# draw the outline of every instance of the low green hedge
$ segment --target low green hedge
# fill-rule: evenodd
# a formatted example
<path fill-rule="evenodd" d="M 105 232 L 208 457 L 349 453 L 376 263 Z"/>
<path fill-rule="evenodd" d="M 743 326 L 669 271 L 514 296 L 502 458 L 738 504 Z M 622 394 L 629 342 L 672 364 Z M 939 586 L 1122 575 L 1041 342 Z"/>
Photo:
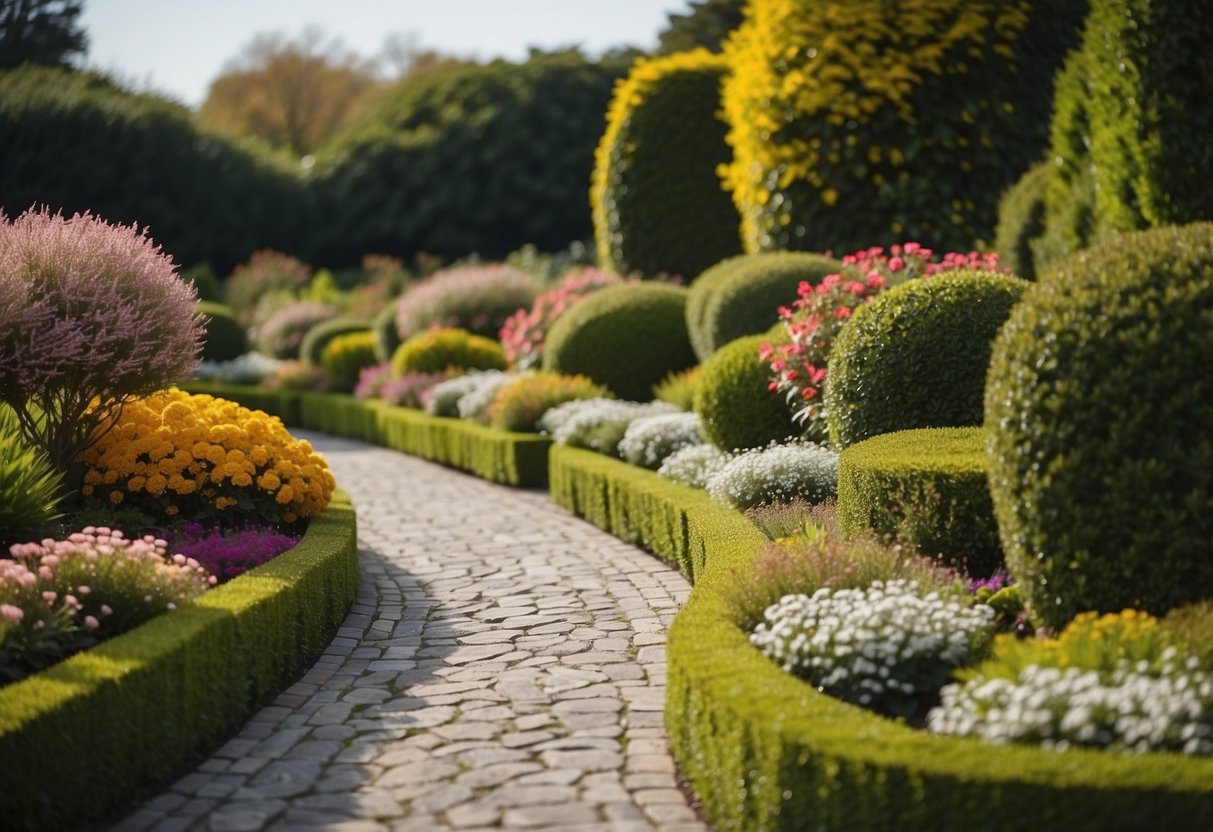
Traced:
<path fill-rule="evenodd" d="M 192 381 L 180 387 L 192 394 L 205 394 L 234 401 L 250 409 L 257 409 L 280 418 L 287 427 L 301 425 L 299 409 L 299 392 L 292 390 L 270 390 L 251 385 L 238 385 L 212 381 Z"/>
<path fill-rule="evenodd" d="M 121 805 L 136 789 L 163 782 L 193 755 L 220 740 L 244 722 L 265 699 L 312 664 L 337 631 L 355 597 L 358 579 L 355 515 L 348 496 L 338 490 L 326 511 L 312 520 L 300 544 L 275 559 L 207 593 L 196 603 L 160 617 L 24 680 L 0 689 L 0 764 L 5 786 L 0 791 L 0 816 L 7 831 L 75 828 Z"/>
<path fill-rule="evenodd" d="M 880 535 L 893 535 L 917 547 L 925 555 L 942 555 L 947 562 L 967 569 L 973 575 L 988 576 L 1003 563 L 1002 553 L 987 480 L 984 434 L 980 427 L 914 429 L 879 435 L 854 444 L 840 452 L 837 506 L 839 526 L 844 534 L 855 535 L 869 529 Z"/>
<path fill-rule="evenodd" d="M 1213 828 L 1213 760 L 1154 754 L 1134 756 L 1090 751 L 1049 752 L 1022 746 L 991 746 L 976 740 L 936 737 L 830 697 L 785 672 L 750 645 L 731 597 L 737 572 L 751 569 L 763 539 L 741 514 L 709 502 L 696 491 L 666 483 L 653 473 L 584 451 L 556 447 L 550 456 L 553 499 L 602 527 L 653 547 L 661 556 L 702 564 L 689 570 L 696 581 L 689 600 L 675 618 L 668 637 L 668 680 L 665 718 L 673 752 L 696 791 L 713 826 L 723 830 L 942 830 L 1136 830 L 1152 828 Z M 678 527 L 679 536 L 661 531 Z"/>

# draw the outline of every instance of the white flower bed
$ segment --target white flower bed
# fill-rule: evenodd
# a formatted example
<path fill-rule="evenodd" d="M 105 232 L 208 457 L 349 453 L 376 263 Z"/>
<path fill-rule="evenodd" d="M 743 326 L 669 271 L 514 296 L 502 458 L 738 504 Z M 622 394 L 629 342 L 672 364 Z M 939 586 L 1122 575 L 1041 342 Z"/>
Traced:
<path fill-rule="evenodd" d="M 250 352 L 226 362 L 201 362 L 195 373 L 195 378 L 201 380 L 213 380 L 231 384 L 255 384 L 277 372 L 285 362 L 257 352 Z"/>
<path fill-rule="evenodd" d="M 665 459 L 657 470 L 657 474 L 668 479 L 696 488 L 705 489 L 710 478 L 732 459 L 732 455 L 709 444 L 687 446 L 673 453 Z"/>
<path fill-rule="evenodd" d="M 699 414 L 678 412 L 641 417 L 630 422 L 618 446 L 618 454 L 629 463 L 651 469 L 656 469 L 673 453 L 685 447 L 704 444 Z"/>
<path fill-rule="evenodd" d="M 466 396 L 474 392 L 484 385 L 489 384 L 507 375 L 499 370 L 473 371 L 439 383 L 430 390 L 424 410 L 430 415 L 454 417 L 460 415 L 459 402 Z"/>
<path fill-rule="evenodd" d="M 876 581 L 864 589 L 819 589 L 812 595 L 787 595 L 764 612 L 764 620 L 749 637 L 752 643 L 788 671 L 845 700 L 897 715 L 913 712 L 918 697 L 938 691 L 955 668 L 972 662 L 992 637 L 994 610 L 984 604 L 971 607 L 933 593 L 921 595 L 916 581 Z"/>
<path fill-rule="evenodd" d="M 522 376 L 516 374 L 493 371 L 494 375 L 485 379 L 472 390 L 459 398 L 456 405 L 458 414 L 460 418 L 487 422 L 487 411 L 501 391 Z"/>
<path fill-rule="evenodd" d="M 809 442 L 783 445 L 774 444 L 768 447 L 743 452 L 735 456 L 707 480 L 706 488 L 714 499 L 743 510 L 757 505 L 778 502 L 790 502 L 798 497 L 812 503 L 819 503 L 837 493 L 837 453 Z"/>
<path fill-rule="evenodd" d="M 675 406 L 659 401 L 643 403 L 598 398 L 567 402 L 550 409 L 540 418 L 539 426 L 543 432 L 550 434 L 556 443 L 588 449 L 613 455 L 629 424 L 637 418 L 659 414 L 680 412 Z"/>

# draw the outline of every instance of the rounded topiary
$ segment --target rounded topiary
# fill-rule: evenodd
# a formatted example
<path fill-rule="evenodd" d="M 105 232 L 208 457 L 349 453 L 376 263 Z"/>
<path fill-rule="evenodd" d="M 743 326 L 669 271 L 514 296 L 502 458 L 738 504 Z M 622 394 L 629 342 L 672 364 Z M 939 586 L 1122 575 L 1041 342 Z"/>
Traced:
<path fill-rule="evenodd" d="M 299 358 L 306 364 L 313 366 L 319 366 L 324 350 L 333 339 L 340 336 L 358 332 L 370 331 L 367 322 L 346 318 L 336 318 L 316 325 L 308 330 L 301 341 L 299 351 Z"/>
<path fill-rule="evenodd" d="M 1128 234 L 1111 244 L 1073 256 L 1048 273 L 1013 312 L 995 342 L 985 395 L 985 415 L 991 491 L 1009 571 L 1018 579 L 1031 610 L 1045 623 L 1058 627 L 1081 610 L 1116 611 L 1131 605 L 1158 615 L 1186 601 L 1213 596 L 1213 510 L 1213 308 L 1213 223 Z"/>
<path fill-rule="evenodd" d="M 402 342 L 396 324 L 396 304 L 394 300 L 383 307 L 372 319 L 371 328 L 376 337 L 376 350 L 381 363 L 388 363 L 395 352 Z"/>
<path fill-rule="evenodd" d="M 694 409 L 701 417 L 703 434 L 707 440 L 720 449 L 730 451 L 754 448 L 798 436 L 800 432 L 794 421 L 792 408 L 782 395 L 769 389 L 769 367 L 759 357 L 759 345 L 770 340 L 765 334 L 738 339 L 724 346 L 701 367 L 696 386 Z"/>
<path fill-rule="evenodd" d="M 206 301 L 199 301 L 194 316 L 203 319 L 205 330 L 205 340 L 201 356 L 202 360 L 210 362 L 223 362 L 232 360 L 249 352 L 249 343 L 247 329 L 238 321 L 235 310 L 224 304 Z"/>
<path fill-rule="evenodd" d="M 363 328 L 336 335 L 328 340 L 321 352 L 318 363 L 328 380 L 330 389 L 342 392 L 350 392 L 354 390 L 364 369 L 375 366 L 378 362 L 374 333 L 367 329 Z"/>
<path fill-rule="evenodd" d="M 739 217 L 728 195 L 721 187 L 715 170 L 732 156 L 725 141 L 726 125 L 720 118 L 720 83 L 728 68 L 724 57 L 702 49 L 635 63 L 627 79 L 617 85 L 607 116 L 607 128 L 598 146 L 590 199 L 600 263 L 622 274 L 637 272 L 649 276 L 665 273 L 692 277 L 719 260 L 740 252 Z"/>
<path fill-rule="evenodd" d="M 844 449 L 839 456 L 837 510 L 840 531 L 851 537 L 868 530 L 912 544 L 922 555 L 937 556 L 975 576 L 990 576 L 1003 562 L 987 480 L 983 432 L 980 427 L 909 429 L 871 437 Z"/>
<path fill-rule="evenodd" d="M 995 233 L 994 250 L 999 253 L 1001 263 L 1015 274 L 1029 280 L 1034 280 L 1036 276 L 1032 245 L 1044 232 L 1045 194 L 1049 173 L 1049 162 L 1041 162 L 1030 168 L 1003 196 L 999 203 L 998 222 Z"/>
<path fill-rule="evenodd" d="M 797 288 L 801 282 L 817 283 L 828 274 L 842 270 L 841 262 L 822 255 L 805 252 L 766 252 L 733 257 L 720 262 L 703 272 L 691 285 L 687 306 L 687 323 L 694 349 L 702 362 L 725 344 L 743 336 L 765 332 L 779 321 L 779 307 L 791 305 L 797 299 Z"/>
<path fill-rule="evenodd" d="M 871 303 L 858 307 L 850 321 L 841 329 L 832 349 L 824 397 L 831 443 L 840 449 L 872 436 L 910 428 L 970 426 L 982 424 L 982 399 L 991 346 L 996 333 L 1030 283 L 1021 279 L 989 272 L 964 269 L 902 284 L 876 297 Z"/>
<path fill-rule="evenodd" d="M 495 341 L 460 329 L 443 328 L 426 331 L 412 337 L 400 345 L 393 355 L 391 362 L 393 376 L 398 378 L 410 373 L 427 373 L 440 372 L 450 368 L 490 370 L 504 370 L 508 364 L 501 345 Z"/>
<path fill-rule="evenodd" d="M 670 373 L 690 367 L 696 363 L 684 320 L 687 289 L 659 283 L 640 283 L 612 286 L 596 292 L 557 318 L 548 334 L 543 356 L 543 369 L 570 375 L 585 375 L 609 388 L 619 398 L 640 401 L 651 400 L 653 386 Z"/>

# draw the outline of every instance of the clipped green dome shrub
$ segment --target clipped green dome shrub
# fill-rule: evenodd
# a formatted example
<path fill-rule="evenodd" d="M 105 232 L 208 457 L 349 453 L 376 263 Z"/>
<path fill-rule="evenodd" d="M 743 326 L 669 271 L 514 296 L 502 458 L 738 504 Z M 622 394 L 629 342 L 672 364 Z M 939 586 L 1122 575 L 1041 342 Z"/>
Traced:
<path fill-rule="evenodd" d="M 1021 279 L 989 272 L 964 269 L 898 285 L 858 308 L 833 343 L 824 398 L 831 444 L 840 449 L 872 436 L 912 428 L 973 426 L 982 424 L 984 386 L 993 338 L 1030 283 Z"/>
<path fill-rule="evenodd" d="M 639 283 L 611 286 L 594 293 L 558 317 L 548 333 L 542 361 L 544 370 L 571 375 L 584 375 L 605 386 L 621 399 L 647 401 L 653 398 L 652 388 L 668 374 L 688 368 L 696 363 L 685 323 L 686 288 L 657 283 Z"/>
<path fill-rule="evenodd" d="M 308 330 L 301 341 L 299 351 L 299 358 L 306 364 L 316 366 L 321 365 L 321 358 L 325 349 L 334 338 L 351 333 L 370 331 L 367 322 L 346 318 L 336 318 L 317 324 Z"/>
<path fill-rule="evenodd" d="M 327 340 L 320 353 L 318 364 L 323 370 L 328 382 L 329 389 L 344 392 L 352 392 L 359 381 L 362 370 L 376 365 L 378 360 L 374 333 L 364 327 L 359 329 L 337 334 Z"/>
<path fill-rule="evenodd" d="M 194 316 L 203 318 L 205 322 L 205 339 L 201 357 L 203 361 L 214 362 L 223 362 L 232 360 L 249 352 L 249 343 L 247 329 L 238 321 L 235 311 L 225 304 L 206 301 L 199 301 Z"/>
<path fill-rule="evenodd" d="M 789 306 L 797 297 L 797 288 L 801 282 L 817 283 L 828 274 L 842 270 L 841 262 L 822 255 L 805 252 L 764 252 L 732 257 L 716 264 L 704 272 L 691 284 L 687 307 L 687 324 L 697 356 L 704 361 L 723 345 L 740 337 L 765 332 L 778 323 L 780 306 Z"/>
<path fill-rule="evenodd" d="M 965 569 L 969 575 L 987 577 L 1004 563 L 987 481 L 984 435 L 980 427 L 912 429 L 875 436 L 847 447 L 839 454 L 837 512 L 840 531 L 851 537 L 869 531 L 909 543 L 925 556 L 940 556 L 950 565 Z"/>
<path fill-rule="evenodd" d="M 490 339 L 457 328 L 441 328 L 426 331 L 414 336 L 403 343 L 397 348 L 391 360 L 392 374 L 396 379 L 410 373 L 433 373 L 445 371 L 449 368 L 488 370 L 504 370 L 508 363 L 500 344 Z"/>
<path fill-rule="evenodd" d="M 1084 609 L 1113 612 L 1132 605 L 1157 615 L 1188 601 L 1213 597 L 1213 510 L 1213 226 L 1213 222 L 1139 232 L 1067 259 L 1045 275 L 1010 316 L 995 342 L 985 395 L 985 420 L 992 496 L 1009 571 L 1016 577 L 1033 612 L 1046 624 L 1059 626 Z"/>
<path fill-rule="evenodd" d="M 1036 274 L 1032 244 L 1044 233 L 1045 195 L 1049 173 L 1049 163 L 1040 162 L 1028 169 L 1020 179 L 1006 191 L 1000 201 L 993 248 L 1000 256 L 1000 262 L 1013 273 L 1025 279 L 1035 280 Z"/>
<path fill-rule="evenodd" d="M 1083 0 L 754 0 L 746 5 L 745 23 L 733 33 L 724 51 L 732 67 L 721 95 L 734 157 L 724 176 L 741 216 L 744 250 L 852 251 L 914 239 L 939 250 L 965 250 L 992 236 L 999 197 L 1021 172 L 1044 154 L 1055 70 L 1073 43 L 1087 5 Z"/>
<path fill-rule="evenodd" d="M 621 274 L 678 274 L 690 279 L 719 260 L 740 252 L 739 217 L 728 194 L 721 189 L 716 169 L 732 156 L 725 141 L 726 125 L 720 118 L 720 85 L 728 64 L 722 56 L 700 50 L 636 62 L 627 78 L 617 84 L 607 116 L 607 127 L 597 148 L 590 201 L 600 264 Z"/>
<path fill-rule="evenodd" d="M 724 346 L 702 365 L 697 380 L 693 409 L 701 417 L 703 434 L 710 443 L 724 451 L 751 449 L 798 436 L 801 431 L 794 422 L 792 408 L 782 395 L 769 389 L 769 368 L 759 357 L 759 345 L 770 340 L 766 335 L 742 337 Z"/>
<path fill-rule="evenodd" d="M 396 324 L 397 307 L 394 298 L 375 315 L 370 326 L 376 337 L 376 350 L 381 362 L 388 363 L 395 352 L 402 342 Z"/>

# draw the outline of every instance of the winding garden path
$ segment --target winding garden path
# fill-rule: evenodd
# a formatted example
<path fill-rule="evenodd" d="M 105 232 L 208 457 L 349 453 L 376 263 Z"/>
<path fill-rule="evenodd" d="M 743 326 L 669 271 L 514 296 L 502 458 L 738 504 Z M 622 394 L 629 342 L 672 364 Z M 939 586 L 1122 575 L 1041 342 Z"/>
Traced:
<path fill-rule="evenodd" d="M 362 580 L 357 600 L 337 637 L 310 671 L 252 718 L 234 738 L 163 792 L 113 826 L 112 830 L 380 830 L 430 832 L 478 828 L 706 832 L 677 783 L 662 724 L 665 630 L 690 589 L 679 572 L 559 509 L 542 493 L 506 489 L 405 455 L 343 439 L 300 432 L 323 453 L 357 508 Z"/>

